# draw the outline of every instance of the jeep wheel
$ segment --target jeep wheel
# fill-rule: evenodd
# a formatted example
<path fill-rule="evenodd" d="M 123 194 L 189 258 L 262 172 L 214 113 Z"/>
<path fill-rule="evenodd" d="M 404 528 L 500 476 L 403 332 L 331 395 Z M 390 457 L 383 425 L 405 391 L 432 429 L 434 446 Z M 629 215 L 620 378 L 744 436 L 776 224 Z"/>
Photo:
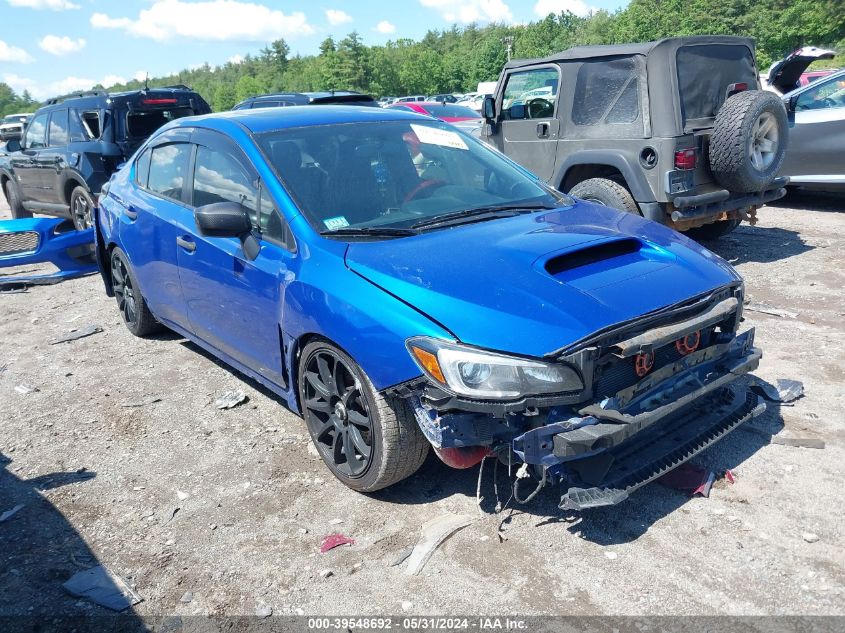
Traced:
<path fill-rule="evenodd" d="M 356 491 L 369 492 L 386 487 L 411 475 L 422 465 L 428 452 L 429 444 L 418 427 L 413 411 L 407 401 L 396 398 L 387 399 L 377 392 L 363 370 L 345 353 L 326 341 L 315 341 L 305 346 L 300 357 L 298 386 L 303 415 L 310 434 L 320 456 L 333 474 L 344 484 Z"/>
<path fill-rule="evenodd" d="M 728 234 L 740 225 L 741 220 L 737 219 L 729 219 L 715 222 L 689 229 L 684 233 L 689 237 L 698 241 L 704 240 L 705 241 L 714 240 Z"/>
<path fill-rule="evenodd" d="M 761 191 L 774 179 L 782 165 L 788 138 L 787 134 L 788 124 L 786 110 L 781 100 L 769 91 L 746 91 L 730 96 L 717 114 L 709 148 L 709 163 L 716 181 L 730 191 L 745 193 Z"/>
<path fill-rule="evenodd" d="M 6 198 L 10 208 L 12 217 L 14 219 L 18 219 L 33 218 L 32 213 L 26 210 L 23 206 L 17 191 L 17 188 L 11 180 L 7 180 L 4 186 Z"/>
<path fill-rule="evenodd" d="M 94 203 L 89 193 L 81 186 L 77 186 L 72 192 L 70 200 L 70 209 L 72 218 L 75 228 L 79 231 L 87 229 L 93 226 L 93 215 Z"/>
<path fill-rule="evenodd" d="M 599 204 L 630 213 L 640 215 L 639 209 L 631 194 L 626 188 L 615 181 L 603 178 L 592 178 L 583 181 L 574 186 L 569 193 L 588 202 Z"/>

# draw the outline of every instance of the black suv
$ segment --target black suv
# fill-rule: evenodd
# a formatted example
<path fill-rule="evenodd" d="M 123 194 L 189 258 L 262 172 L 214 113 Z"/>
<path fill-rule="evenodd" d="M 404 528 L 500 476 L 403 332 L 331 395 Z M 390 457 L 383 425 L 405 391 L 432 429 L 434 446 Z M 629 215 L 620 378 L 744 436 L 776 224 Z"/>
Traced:
<path fill-rule="evenodd" d="M 0 155 L 0 183 L 14 218 L 31 217 L 33 212 L 71 218 L 79 230 L 90 227 L 95 197 L 114 171 L 156 130 L 169 121 L 182 117 L 210 113 L 211 109 L 198 93 L 182 85 L 109 94 L 103 91 L 77 93 L 49 100 L 29 118 L 21 140 L 12 140 L 7 143 L 5 155 Z"/>
<path fill-rule="evenodd" d="M 234 106 L 231 110 L 236 110 L 303 105 L 358 105 L 379 107 L 378 103 L 372 96 L 351 91 L 330 91 L 332 92 L 277 93 L 261 95 L 247 98 Z"/>

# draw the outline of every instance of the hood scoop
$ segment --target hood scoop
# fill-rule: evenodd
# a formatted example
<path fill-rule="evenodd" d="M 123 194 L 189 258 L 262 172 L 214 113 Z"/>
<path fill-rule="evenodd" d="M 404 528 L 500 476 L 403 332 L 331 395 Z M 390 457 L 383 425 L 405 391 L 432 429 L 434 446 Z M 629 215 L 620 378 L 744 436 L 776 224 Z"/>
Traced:
<path fill-rule="evenodd" d="M 590 243 L 576 249 L 551 256 L 542 263 L 544 271 L 557 281 L 587 292 L 603 287 L 625 282 L 627 280 L 649 274 L 668 266 L 675 258 L 663 249 L 636 238 L 619 238 Z"/>
<path fill-rule="evenodd" d="M 554 277 L 604 261 L 613 259 L 638 252 L 643 245 L 639 240 L 632 238 L 610 240 L 591 244 L 583 248 L 560 254 L 549 258 L 544 265 L 545 270 Z"/>

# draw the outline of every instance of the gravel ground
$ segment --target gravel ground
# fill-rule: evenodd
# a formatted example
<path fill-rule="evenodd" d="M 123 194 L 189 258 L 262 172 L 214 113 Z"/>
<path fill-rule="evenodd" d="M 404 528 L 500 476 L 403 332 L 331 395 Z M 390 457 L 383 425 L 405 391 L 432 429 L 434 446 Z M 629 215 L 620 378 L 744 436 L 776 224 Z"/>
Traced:
<path fill-rule="evenodd" d="M 845 435 L 845 319 L 845 202 L 842 198 L 793 194 L 777 206 L 762 209 L 757 227 L 745 226 L 709 247 L 733 263 L 745 277 L 751 298 L 798 314 L 796 318 L 745 313 L 765 354 L 757 375 L 764 379 L 793 378 L 804 382 L 807 394 L 790 406 L 776 406 L 695 460 L 720 473 L 732 468 L 737 482 L 718 481 L 708 498 L 695 498 L 651 483 L 619 506 L 567 517 L 555 507 L 559 496 L 550 488 L 529 505 L 495 515 L 492 469 L 485 470 L 482 517 L 476 505 L 477 469 L 454 472 L 433 458 L 411 479 L 373 496 L 356 495 L 336 481 L 310 450 L 305 425 L 271 394 L 174 334 L 144 341 L 129 335 L 96 276 L 0 297 L 3 330 L 0 336 L 0 459 L 0 513 L 22 503 L 24 507 L 0 526 L 0 614 L 103 614 L 105 609 L 66 595 L 60 584 L 77 571 L 100 563 L 129 582 L 144 599 L 133 608 L 138 615 L 333 614 L 845 614 L 845 552 L 841 506 Z M 418 577 L 404 574 L 404 565 L 390 566 L 416 540 L 422 523 L 446 513 L 468 513 L 477 519 L 440 546 Z M 250 399 L 235 409 L 219 411 L 212 404 L 216 394 L 241 387 Z M 92 323 L 105 331 L 74 342 L 52 345 L 46 341 Z M 771 436 L 824 439 L 822 450 L 770 444 Z M 322 536 L 342 532 L 356 543 L 318 554 Z M 503 502 L 508 488 L 503 468 L 498 480 Z M 25 395 L 14 388 L 25 383 L 38 389 Z"/>

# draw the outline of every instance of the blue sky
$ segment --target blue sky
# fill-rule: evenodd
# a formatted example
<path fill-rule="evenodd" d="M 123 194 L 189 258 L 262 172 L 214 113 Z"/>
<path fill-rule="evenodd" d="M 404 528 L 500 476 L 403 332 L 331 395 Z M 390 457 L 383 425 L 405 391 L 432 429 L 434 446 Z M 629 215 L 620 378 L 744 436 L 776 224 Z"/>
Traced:
<path fill-rule="evenodd" d="M 627 0 L 398 0 L 391 2 L 371 0 L 316 0 L 309 2 L 286 0 L 0 0 L 0 79 L 19 93 L 26 89 L 40 99 L 102 83 L 108 85 L 137 77 L 162 75 L 207 62 L 215 66 L 248 53 L 256 53 L 268 42 L 283 36 L 294 53 L 313 54 L 326 36 L 340 37 L 356 29 L 367 44 L 378 44 L 397 38 L 420 38 L 428 29 L 442 29 L 454 24 L 499 22 L 520 23 L 536 20 L 539 16 L 567 9 L 582 15 L 596 8 L 615 9 L 627 4 Z"/>

